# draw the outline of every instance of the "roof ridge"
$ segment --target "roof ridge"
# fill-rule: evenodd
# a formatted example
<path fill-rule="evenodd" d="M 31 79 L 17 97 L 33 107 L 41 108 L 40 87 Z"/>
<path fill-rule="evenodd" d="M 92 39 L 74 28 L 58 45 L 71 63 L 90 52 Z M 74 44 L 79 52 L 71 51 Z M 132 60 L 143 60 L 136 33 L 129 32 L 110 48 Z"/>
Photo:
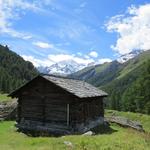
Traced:
<path fill-rule="evenodd" d="M 72 77 L 64 76 L 59 75 L 49 74 L 40 73 L 39 75 L 42 76 L 46 76 L 59 78 L 66 79 L 70 79 L 79 81 L 86 82 L 84 80 L 80 80 Z"/>
<path fill-rule="evenodd" d="M 38 81 L 38 78 L 43 78 L 67 91 L 68 92 L 80 98 L 95 97 L 99 97 L 103 96 L 104 97 L 108 95 L 107 93 L 86 82 L 81 80 L 70 79 L 66 77 L 58 76 L 54 75 L 40 74 L 38 76 L 33 79 L 29 82 L 22 86 L 16 90 L 9 94 L 10 96 L 15 97 L 15 94 L 16 96 L 18 92 L 19 94 L 19 90 L 24 89 L 22 88 L 28 85 L 32 82 L 37 79 Z"/>

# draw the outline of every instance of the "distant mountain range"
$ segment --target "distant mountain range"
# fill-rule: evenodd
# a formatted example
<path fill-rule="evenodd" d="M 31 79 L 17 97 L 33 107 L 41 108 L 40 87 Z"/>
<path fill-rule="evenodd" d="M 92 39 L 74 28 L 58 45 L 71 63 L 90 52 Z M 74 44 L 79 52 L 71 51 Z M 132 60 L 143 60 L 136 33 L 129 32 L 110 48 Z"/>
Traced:
<path fill-rule="evenodd" d="M 150 50 L 146 51 L 144 51 L 139 53 L 139 52 L 132 53 L 122 56 L 117 60 L 112 61 L 112 62 L 96 65 L 88 67 L 87 67 L 72 74 L 68 75 L 70 77 L 82 80 L 84 80 L 98 87 L 102 87 L 107 85 L 106 84 L 110 83 L 110 82 L 115 80 L 115 79 L 119 81 L 121 79 L 129 73 L 133 71 L 133 70 L 138 68 L 143 62 L 150 59 Z M 130 57 L 130 59 L 128 59 L 128 61 L 126 56 L 131 56 L 131 54 L 135 57 Z M 122 58 L 126 58 L 127 61 L 125 61 L 126 60 Z M 124 60 L 124 63 L 122 61 L 120 60 Z M 134 54 L 136 55 L 133 55 Z"/>
<path fill-rule="evenodd" d="M 61 61 L 50 66 L 46 66 L 46 67 L 41 66 L 37 68 L 39 71 L 39 72 L 47 74 L 52 74 L 67 75 L 74 73 L 86 67 L 88 67 L 93 66 L 97 64 L 97 62 L 93 63 L 95 62 L 86 65 L 84 64 L 79 63 L 73 60 L 68 60 L 64 61 Z M 123 55 L 116 60 L 116 61 L 120 63 L 124 63 L 129 60 L 136 56 L 142 52 L 141 50 L 137 50 L 133 51 L 127 54 Z"/>
<path fill-rule="evenodd" d="M 61 61 L 58 63 L 56 63 L 50 66 L 45 67 L 41 66 L 37 68 L 39 71 L 39 72 L 47 74 L 53 74 L 66 75 L 71 74 L 80 70 L 86 67 L 86 65 L 75 62 L 77 61 L 72 60 L 69 60 L 65 61 Z"/>

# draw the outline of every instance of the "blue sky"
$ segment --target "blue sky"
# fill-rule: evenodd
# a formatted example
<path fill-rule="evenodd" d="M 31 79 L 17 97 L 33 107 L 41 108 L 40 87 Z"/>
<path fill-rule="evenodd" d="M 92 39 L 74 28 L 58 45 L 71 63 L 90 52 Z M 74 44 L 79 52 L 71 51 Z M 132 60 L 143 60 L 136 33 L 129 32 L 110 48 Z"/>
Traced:
<path fill-rule="evenodd" d="M 105 61 L 109 61 L 115 59 L 120 55 L 127 53 L 135 49 L 150 49 L 150 43 L 149 34 L 150 32 L 150 0 L 74 0 L 29 0 L 0 0 L 0 43 L 9 45 L 9 47 L 27 60 L 32 61 L 36 66 L 43 65 L 48 65 L 64 60 L 73 59 L 82 63 L 90 63 L 94 61 L 97 61 L 101 63 Z"/>

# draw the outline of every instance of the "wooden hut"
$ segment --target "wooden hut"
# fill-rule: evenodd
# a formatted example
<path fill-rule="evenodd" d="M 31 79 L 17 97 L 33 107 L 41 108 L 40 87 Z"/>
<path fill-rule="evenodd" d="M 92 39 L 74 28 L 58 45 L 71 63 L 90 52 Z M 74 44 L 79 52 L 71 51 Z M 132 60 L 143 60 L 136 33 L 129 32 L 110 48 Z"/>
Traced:
<path fill-rule="evenodd" d="M 54 76 L 46 75 L 39 75 L 29 82 L 20 88 L 11 93 L 10 96 L 18 98 L 17 124 L 17 126 L 22 132 L 31 133 L 48 134 L 46 135 L 53 134 L 59 134 L 61 135 L 66 134 L 70 134 L 83 133 L 103 122 L 104 117 L 103 98 L 107 96 L 107 93 L 94 87 L 91 85 L 83 81 L 71 79 L 63 77 Z"/>

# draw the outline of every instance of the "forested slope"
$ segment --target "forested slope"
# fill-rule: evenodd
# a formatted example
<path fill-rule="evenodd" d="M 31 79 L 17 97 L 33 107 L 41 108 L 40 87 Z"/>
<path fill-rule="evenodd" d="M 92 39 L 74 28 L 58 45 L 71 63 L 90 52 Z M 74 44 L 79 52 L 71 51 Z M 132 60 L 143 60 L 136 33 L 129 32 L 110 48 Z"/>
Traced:
<path fill-rule="evenodd" d="M 150 114 L 150 70 L 150 59 L 144 62 L 137 67 L 132 70 L 125 75 L 112 81 L 109 83 L 101 87 L 102 89 L 106 90 L 109 94 L 107 105 L 110 108 L 118 110 L 128 111 L 144 113 Z"/>
<path fill-rule="evenodd" d="M 26 61 L 21 57 L 15 53 L 10 50 L 9 49 L 7 46 L 4 46 L 0 45 L 0 92 L 7 92 L 7 93 L 15 89 L 24 83 L 30 80 L 35 76 L 39 73 L 38 72 L 31 62 Z"/>

